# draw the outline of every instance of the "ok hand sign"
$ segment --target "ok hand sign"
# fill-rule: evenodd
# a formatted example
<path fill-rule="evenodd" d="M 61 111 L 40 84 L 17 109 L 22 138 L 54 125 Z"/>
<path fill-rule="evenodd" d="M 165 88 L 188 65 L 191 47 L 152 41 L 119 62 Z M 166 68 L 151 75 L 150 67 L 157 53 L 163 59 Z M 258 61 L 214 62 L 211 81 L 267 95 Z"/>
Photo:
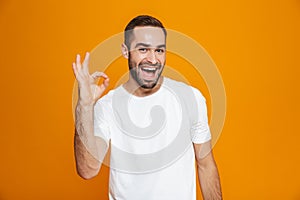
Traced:
<path fill-rule="evenodd" d="M 80 55 L 76 55 L 76 62 L 73 63 L 73 71 L 76 78 L 78 82 L 78 87 L 79 91 L 78 98 L 78 103 L 80 103 L 83 105 L 94 105 L 103 93 L 109 84 L 109 79 L 107 75 L 102 72 L 94 72 L 91 76 L 89 73 L 89 66 L 88 68 L 90 54 L 87 52 L 83 62 L 81 65 L 81 60 Z M 104 79 L 103 83 L 99 86 L 97 83 L 97 81 L 100 77 L 104 78 Z"/>

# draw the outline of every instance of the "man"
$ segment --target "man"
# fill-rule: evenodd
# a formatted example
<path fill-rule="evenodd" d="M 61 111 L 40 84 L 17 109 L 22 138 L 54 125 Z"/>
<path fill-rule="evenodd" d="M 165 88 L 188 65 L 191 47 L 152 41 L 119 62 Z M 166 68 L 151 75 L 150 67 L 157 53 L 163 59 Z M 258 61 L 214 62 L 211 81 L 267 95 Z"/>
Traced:
<path fill-rule="evenodd" d="M 211 136 L 208 126 L 205 99 L 197 89 L 182 83 L 161 76 L 166 61 L 166 40 L 167 32 L 160 21 L 150 16 L 142 15 L 131 20 L 125 29 L 125 41 L 122 45 L 122 54 L 128 61 L 130 73 L 129 80 L 125 83 L 102 97 L 101 96 L 109 84 L 109 77 L 102 72 L 96 72 L 90 75 L 88 70 L 89 56 L 88 52 L 82 64 L 79 54 L 73 64 L 73 71 L 78 82 L 79 96 L 75 114 L 76 118 L 75 133 L 75 152 L 77 171 L 82 178 L 89 179 L 97 175 L 107 151 L 110 146 L 110 184 L 109 199 L 126 200 L 177 200 L 196 200 L 196 192 L 195 157 L 203 198 L 206 200 L 210 199 L 217 200 L 222 199 L 219 177 L 217 168 L 211 150 Z M 98 87 L 97 78 L 104 78 L 103 83 Z"/>

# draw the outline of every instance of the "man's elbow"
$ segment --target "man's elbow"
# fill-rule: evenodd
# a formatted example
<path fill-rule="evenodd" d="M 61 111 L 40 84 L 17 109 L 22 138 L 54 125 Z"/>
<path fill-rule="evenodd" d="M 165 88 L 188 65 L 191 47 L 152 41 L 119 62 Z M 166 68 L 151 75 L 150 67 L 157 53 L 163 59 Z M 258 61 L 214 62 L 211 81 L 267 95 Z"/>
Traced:
<path fill-rule="evenodd" d="M 85 180 L 89 180 L 97 176 L 97 174 L 83 173 L 78 173 L 78 174 L 81 178 Z"/>
<path fill-rule="evenodd" d="M 216 166 L 216 164 L 214 158 L 212 154 L 212 152 L 209 153 L 209 154 L 204 157 L 196 157 L 197 165 L 198 168 L 202 170 L 204 170 L 210 168 L 215 168 Z"/>
<path fill-rule="evenodd" d="M 95 170 L 91 171 L 87 171 L 77 170 L 77 174 L 83 179 L 85 180 L 89 180 L 97 176 L 98 175 L 98 171 Z"/>
<path fill-rule="evenodd" d="M 86 180 L 92 179 L 93 178 L 97 176 L 100 170 L 101 166 L 98 162 L 97 165 L 94 163 L 96 165 L 90 166 L 86 166 L 88 165 L 81 166 L 77 164 L 76 167 L 77 174 L 82 178 Z"/>

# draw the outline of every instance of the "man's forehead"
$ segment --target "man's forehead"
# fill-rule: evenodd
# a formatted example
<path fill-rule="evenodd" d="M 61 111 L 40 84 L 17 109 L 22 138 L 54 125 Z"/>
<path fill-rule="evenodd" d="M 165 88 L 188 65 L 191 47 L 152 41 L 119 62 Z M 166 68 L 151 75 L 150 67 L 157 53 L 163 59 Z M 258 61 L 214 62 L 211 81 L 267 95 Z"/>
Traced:
<path fill-rule="evenodd" d="M 163 31 L 162 28 L 158 27 L 144 26 L 142 27 L 135 27 L 133 30 L 133 35 L 132 42 L 142 42 L 152 44 L 164 44 L 165 42 L 165 36 Z"/>
<path fill-rule="evenodd" d="M 164 35 L 164 33 L 161 27 L 147 26 L 138 26 L 133 29 L 134 33 L 160 33 Z"/>

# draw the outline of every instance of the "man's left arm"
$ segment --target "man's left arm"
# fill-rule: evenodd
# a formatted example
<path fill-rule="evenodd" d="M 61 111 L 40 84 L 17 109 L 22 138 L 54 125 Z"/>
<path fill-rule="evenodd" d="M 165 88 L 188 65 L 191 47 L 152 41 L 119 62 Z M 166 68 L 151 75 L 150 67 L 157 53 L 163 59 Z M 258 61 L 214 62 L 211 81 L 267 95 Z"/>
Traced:
<path fill-rule="evenodd" d="M 199 178 L 199 182 L 201 187 L 202 195 L 204 200 L 220 200 L 222 199 L 222 195 L 220 181 L 218 170 L 214 159 L 211 147 L 211 145 L 210 141 L 209 141 L 202 144 L 195 144 L 194 142 L 194 148 L 197 165 L 198 172 Z"/>

